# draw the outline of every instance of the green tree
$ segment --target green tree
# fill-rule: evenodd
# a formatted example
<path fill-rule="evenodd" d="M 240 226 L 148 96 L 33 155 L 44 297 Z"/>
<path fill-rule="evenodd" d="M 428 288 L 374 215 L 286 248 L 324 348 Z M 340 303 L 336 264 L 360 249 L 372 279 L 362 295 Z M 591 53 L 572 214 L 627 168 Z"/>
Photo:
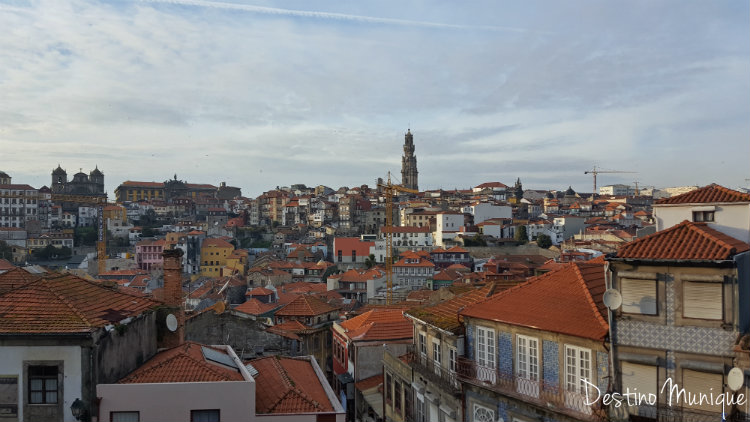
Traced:
<path fill-rule="evenodd" d="M 74 234 L 74 241 L 76 246 L 94 246 L 98 238 L 97 228 L 93 227 L 76 227 Z"/>
<path fill-rule="evenodd" d="M 367 269 L 369 269 L 373 267 L 377 264 L 375 255 L 374 254 L 370 254 L 365 260 L 364 262 L 366 266 Z"/>
<path fill-rule="evenodd" d="M 552 246 L 552 242 L 551 237 L 545 234 L 539 234 L 537 237 L 536 242 L 539 247 L 547 249 L 548 248 Z"/>
<path fill-rule="evenodd" d="M 528 242 L 528 238 L 526 226 L 524 225 L 520 225 L 516 227 L 515 236 L 515 240 L 520 243 L 524 244 Z"/>
<path fill-rule="evenodd" d="M 479 234 L 475 234 L 475 235 L 469 238 L 465 238 L 464 241 L 464 246 L 468 247 L 475 246 L 487 246 L 486 242 Z"/>

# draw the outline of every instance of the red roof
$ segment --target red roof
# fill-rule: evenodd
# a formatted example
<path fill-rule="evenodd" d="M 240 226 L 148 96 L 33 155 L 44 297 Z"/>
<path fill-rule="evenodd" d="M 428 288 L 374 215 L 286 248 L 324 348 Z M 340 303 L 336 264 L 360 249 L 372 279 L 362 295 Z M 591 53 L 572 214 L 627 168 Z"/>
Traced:
<path fill-rule="evenodd" d="M 12 290 L 27 284 L 40 278 L 42 276 L 38 274 L 32 274 L 22 268 L 14 267 L 12 269 L 4 273 L 0 274 L 0 293 Z"/>
<path fill-rule="evenodd" d="M 234 310 L 247 314 L 254 315 L 260 315 L 268 312 L 274 309 L 280 305 L 276 303 L 271 303 L 267 304 L 260 301 L 258 299 L 252 298 L 234 308 Z"/>
<path fill-rule="evenodd" d="M 411 262 L 406 262 L 406 258 L 402 259 L 392 265 L 395 267 L 434 267 L 435 265 L 431 262 L 428 260 L 424 259 L 420 259 L 419 262 L 415 263 Z M 413 258 L 408 258 L 411 259 L 415 259 Z"/>
<path fill-rule="evenodd" d="M 10 270 L 14 268 L 16 268 L 12 263 L 4 259 L 0 259 L 0 271 L 5 271 Z"/>
<path fill-rule="evenodd" d="M 121 184 L 121 186 L 137 187 L 158 188 L 162 188 L 164 187 L 164 183 L 160 182 L 150 182 L 130 181 L 126 181 Z"/>
<path fill-rule="evenodd" d="M 140 367 L 118 382 L 122 384 L 151 383 L 213 382 L 228 381 L 244 381 L 245 379 L 237 369 L 231 369 L 226 366 L 209 361 L 204 355 L 203 347 L 227 355 L 226 351 L 222 349 L 206 346 L 193 342 L 186 342 L 178 346 L 163 351 L 157 354 Z"/>
<path fill-rule="evenodd" d="M 344 328 L 348 337 L 353 340 L 362 340 L 366 341 L 375 340 L 395 340 L 412 339 L 413 335 L 413 327 L 411 322 L 405 318 L 402 310 L 371 310 L 356 317 L 341 323 L 341 327 Z"/>
<path fill-rule="evenodd" d="M 617 258 L 636 259 L 667 260 L 725 260 L 730 258 L 734 255 L 750 249 L 750 245 L 711 228 L 706 222 L 684 222 L 670 228 L 633 241 L 620 247 L 617 254 Z"/>
<path fill-rule="evenodd" d="M 315 316 L 326 313 L 331 312 L 337 309 L 315 297 L 310 295 L 299 295 L 299 296 L 275 313 L 278 316 Z"/>
<path fill-rule="evenodd" d="M 361 391 L 366 391 L 377 387 L 383 384 L 384 379 L 383 373 L 367 378 L 355 383 L 355 388 Z"/>
<path fill-rule="evenodd" d="M 275 293 L 271 290 L 263 287 L 256 287 L 246 293 L 246 296 L 263 296 L 272 295 Z"/>
<path fill-rule="evenodd" d="M 602 298 L 605 289 L 604 266 L 600 263 L 569 263 L 564 268 L 535 277 L 524 283 L 504 291 L 480 303 L 466 307 L 460 314 L 467 317 L 495 321 L 602 341 L 608 332 L 608 325 L 605 319 Z"/>
<path fill-rule="evenodd" d="M 507 188 L 508 186 L 500 182 L 486 182 L 475 187 L 476 189 L 493 188 Z"/>
<path fill-rule="evenodd" d="M 655 205 L 689 204 L 704 203 L 715 203 L 750 202 L 750 194 L 732 190 L 716 184 L 712 184 L 680 195 L 662 199 L 656 201 Z"/>
<path fill-rule="evenodd" d="M 201 248 L 206 247 L 211 247 L 230 248 L 234 249 L 234 246 L 230 243 L 222 239 L 218 238 L 208 238 L 203 241 Z"/>
<path fill-rule="evenodd" d="M 136 316 L 156 307 L 159 303 L 150 299 L 120 292 L 69 274 L 48 273 L 44 276 L 23 286 L 0 295 L 0 333 L 87 333 L 130 317 Z"/>
<path fill-rule="evenodd" d="M 459 331 L 462 327 L 459 317 L 458 312 L 467 306 L 479 302 L 492 295 L 495 291 L 495 284 L 490 284 L 484 287 L 470 290 L 471 291 L 456 296 L 452 299 L 441 302 L 435 305 L 417 308 L 405 311 L 406 314 L 436 327 L 454 332 Z"/>
<path fill-rule="evenodd" d="M 378 268 L 373 268 L 375 269 L 365 270 L 351 269 L 341 274 L 329 276 L 329 278 L 333 278 L 337 279 L 341 282 L 366 282 L 370 280 L 374 280 L 385 276 L 385 274 L 382 270 Z"/>
<path fill-rule="evenodd" d="M 248 362 L 259 372 L 255 378 L 256 386 L 256 414 L 290 414 L 328 412 L 334 412 L 334 408 L 329 399 L 321 382 L 310 361 L 292 358 L 275 356 L 252 360 Z"/>

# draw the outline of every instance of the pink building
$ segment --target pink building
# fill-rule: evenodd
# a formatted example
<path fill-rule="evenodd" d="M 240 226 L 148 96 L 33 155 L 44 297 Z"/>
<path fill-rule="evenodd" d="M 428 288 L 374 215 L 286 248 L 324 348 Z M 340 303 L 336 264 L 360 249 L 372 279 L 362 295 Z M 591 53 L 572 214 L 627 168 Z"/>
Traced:
<path fill-rule="evenodd" d="M 164 249 L 166 241 L 163 239 L 159 240 L 147 240 L 141 241 L 136 244 L 136 262 L 139 269 L 149 271 L 153 268 L 159 268 L 163 267 L 163 262 L 162 253 Z"/>

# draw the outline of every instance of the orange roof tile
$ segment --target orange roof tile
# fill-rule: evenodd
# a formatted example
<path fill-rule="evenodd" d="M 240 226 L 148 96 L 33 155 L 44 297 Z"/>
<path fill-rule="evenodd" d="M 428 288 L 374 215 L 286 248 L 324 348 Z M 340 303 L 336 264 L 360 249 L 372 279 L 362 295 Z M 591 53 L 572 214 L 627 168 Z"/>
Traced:
<path fill-rule="evenodd" d="M 689 204 L 698 203 L 720 203 L 743 202 L 750 202 L 750 194 L 741 192 L 726 188 L 717 184 L 712 184 L 701 188 L 679 195 L 668 198 L 664 198 L 656 201 L 655 205 Z"/>
<path fill-rule="evenodd" d="M 5 271 L 10 270 L 14 268 L 16 268 L 13 264 L 5 259 L 0 259 L 0 271 Z"/>
<path fill-rule="evenodd" d="M 225 350 L 202 345 L 194 342 L 186 342 L 178 346 L 163 351 L 157 354 L 137 369 L 118 382 L 122 384 L 153 383 L 213 382 L 228 381 L 245 381 L 238 369 L 231 369 L 225 366 L 208 361 L 204 355 L 202 348 L 205 347 L 220 353 L 226 354 Z"/>
<path fill-rule="evenodd" d="M 32 274 L 20 267 L 14 267 L 14 268 L 4 273 L 0 274 L 0 293 L 15 289 L 28 283 L 38 279 L 42 276 L 38 274 Z"/>
<path fill-rule="evenodd" d="M 455 246 L 447 250 L 446 251 L 446 252 L 453 253 L 468 253 L 468 251 L 467 250 L 463 248 L 458 246 Z"/>
<path fill-rule="evenodd" d="M 315 297 L 310 295 L 299 295 L 299 296 L 275 313 L 279 316 L 314 316 L 334 311 L 337 309 Z"/>
<path fill-rule="evenodd" d="M 254 315 L 260 315 L 268 312 L 280 306 L 278 303 L 271 303 L 267 304 L 260 301 L 258 299 L 252 298 L 234 308 L 234 310 L 247 314 Z"/>
<path fill-rule="evenodd" d="M 411 262 L 406 262 L 406 259 L 402 259 L 392 265 L 395 267 L 432 267 L 436 266 L 430 261 L 425 259 L 420 259 L 419 262 L 415 263 Z M 413 258 L 408 258 L 411 259 L 415 259 Z"/>
<path fill-rule="evenodd" d="M 366 391 L 377 387 L 383 384 L 384 378 L 383 373 L 367 378 L 355 383 L 355 388 L 361 391 Z"/>
<path fill-rule="evenodd" d="M 411 322 L 405 318 L 402 310 L 371 310 L 356 317 L 341 323 L 341 327 L 344 328 L 348 337 L 353 340 L 362 340 L 366 341 L 377 340 L 394 340 L 411 339 L 413 336 L 413 327 Z"/>
<path fill-rule="evenodd" d="M 70 274 L 48 273 L 42 277 L 23 286 L 0 295 L 0 333 L 86 333 L 130 317 L 136 316 L 157 306 L 160 303 L 147 298 L 120 292 Z"/>
<path fill-rule="evenodd" d="M 246 293 L 246 296 L 263 296 L 272 295 L 275 293 L 271 290 L 263 287 L 256 287 Z"/>
<path fill-rule="evenodd" d="M 496 288 L 494 284 L 490 284 L 481 288 L 475 288 L 465 293 L 459 295 L 449 300 L 444 301 L 435 305 L 417 308 L 405 311 L 405 314 L 425 322 L 436 327 L 456 333 L 463 328 L 458 313 L 465 307 L 481 301 L 490 296 L 494 293 Z"/>
<path fill-rule="evenodd" d="M 203 241 L 201 248 L 202 247 L 211 247 L 230 248 L 234 249 L 234 246 L 230 243 L 222 239 L 218 238 L 208 238 Z"/>
<path fill-rule="evenodd" d="M 500 322 L 602 341 L 608 331 L 608 325 L 603 315 L 602 295 L 605 289 L 604 270 L 603 264 L 578 263 L 569 263 L 564 268 L 531 278 L 526 282 L 499 293 L 480 303 L 468 306 L 459 314 L 463 316 Z"/>
<path fill-rule="evenodd" d="M 327 412 L 333 412 L 334 408 L 327 396 L 326 392 L 311 363 L 308 360 L 274 356 L 253 360 L 249 362 L 259 373 L 255 378 L 256 386 L 256 414 L 289 414 Z"/>
<path fill-rule="evenodd" d="M 706 222 L 683 222 L 670 228 L 633 241 L 620 247 L 617 254 L 617 258 L 634 259 L 667 260 L 726 260 L 736 254 L 749 250 L 750 245 L 711 228 Z"/>

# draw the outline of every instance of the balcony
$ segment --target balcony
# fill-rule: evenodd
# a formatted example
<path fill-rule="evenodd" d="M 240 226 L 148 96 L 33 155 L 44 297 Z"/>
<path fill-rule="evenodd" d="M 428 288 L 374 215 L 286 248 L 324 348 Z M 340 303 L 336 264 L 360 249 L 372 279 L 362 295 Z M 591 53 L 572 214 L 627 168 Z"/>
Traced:
<path fill-rule="evenodd" d="M 489 368 L 478 365 L 475 361 L 465 358 L 459 357 L 457 364 L 457 376 L 459 381 L 471 384 L 494 391 L 500 394 L 538 407 L 547 412 L 553 412 L 584 421 L 600 421 L 607 420 L 606 410 L 598 406 L 587 406 L 584 394 L 572 391 L 562 390 L 558 383 L 550 384 L 541 380 L 537 381 L 527 379 L 512 373 L 507 373 L 494 368 Z"/>
<path fill-rule="evenodd" d="M 456 372 L 451 371 L 446 367 L 440 365 L 433 360 L 422 354 L 416 351 L 413 345 L 407 347 L 407 353 L 405 359 L 410 366 L 433 384 L 452 394 L 457 395 L 461 394 L 461 385 L 458 379 Z"/>

